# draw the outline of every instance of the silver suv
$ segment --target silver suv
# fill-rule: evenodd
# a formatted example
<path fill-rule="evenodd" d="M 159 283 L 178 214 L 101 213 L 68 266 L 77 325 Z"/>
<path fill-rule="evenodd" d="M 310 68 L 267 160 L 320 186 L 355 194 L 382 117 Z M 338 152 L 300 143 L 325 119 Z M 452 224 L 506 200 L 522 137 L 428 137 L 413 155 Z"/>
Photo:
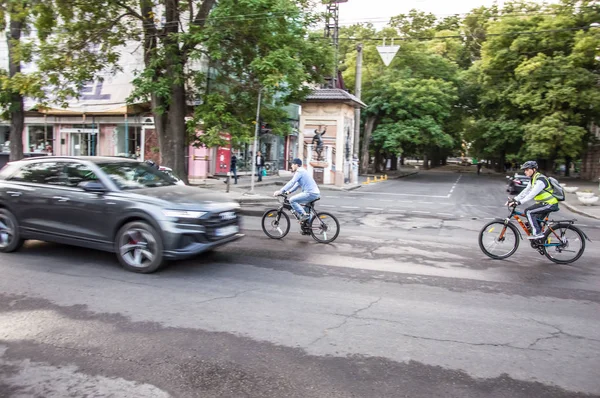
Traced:
<path fill-rule="evenodd" d="M 100 157 L 39 157 L 8 163 L 0 172 L 0 252 L 8 253 L 18 250 L 26 239 L 49 241 L 114 252 L 124 268 L 130 271 L 142 273 L 153 273 L 167 260 L 188 258 L 243 237 L 240 227 L 239 205 L 218 194 L 199 188 L 179 185 L 169 176 L 142 162 L 122 158 Z"/>

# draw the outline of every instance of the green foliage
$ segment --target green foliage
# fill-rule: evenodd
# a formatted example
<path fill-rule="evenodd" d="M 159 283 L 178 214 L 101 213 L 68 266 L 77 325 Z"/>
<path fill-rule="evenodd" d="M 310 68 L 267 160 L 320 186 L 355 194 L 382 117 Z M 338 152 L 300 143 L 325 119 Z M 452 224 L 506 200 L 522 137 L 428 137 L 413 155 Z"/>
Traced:
<path fill-rule="evenodd" d="M 383 149 L 392 153 L 401 153 L 408 149 L 412 149 L 414 153 L 433 148 L 452 148 L 454 141 L 452 137 L 444 132 L 444 124 L 451 112 L 452 106 L 457 99 L 457 90 L 453 83 L 433 78 L 401 77 L 390 85 L 385 91 L 385 104 L 376 102 L 369 108 L 369 112 L 377 112 L 381 118 L 381 122 L 373 134 L 373 139 Z"/>
<path fill-rule="evenodd" d="M 401 48 L 390 65 L 385 67 L 376 48 L 380 44 L 370 39 L 374 37 L 383 37 L 432 38 L 437 35 L 446 36 L 453 34 L 445 29 L 457 27 L 458 17 L 452 17 L 438 22 L 434 16 L 413 10 L 408 14 L 394 17 L 389 27 L 377 32 L 370 26 L 354 26 L 342 29 L 341 37 L 354 37 L 359 43 L 363 38 L 363 100 L 368 106 L 364 113 L 376 119 L 372 140 L 375 150 L 393 154 L 416 155 L 439 150 L 451 151 L 460 144 L 461 123 L 450 119 L 451 114 L 455 116 L 458 99 L 459 68 L 453 58 L 458 58 L 462 47 L 457 39 L 446 39 L 434 41 L 424 41 L 403 40 L 394 42 Z M 346 64 L 344 79 L 349 87 L 353 86 L 355 79 L 355 49 L 347 45 L 341 49 L 341 58 Z"/>
<path fill-rule="evenodd" d="M 345 82 L 352 88 L 355 78 L 355 44 L 363 39 L 363 99 L 369 106 L 364 114 L 375 118 L 374 148 L 392 153 L 401 152 L 405 154 L 434 153 L 440 148 L 460 148 L 463 140 L 471 155 L 500 162 L 521 157 L 536 157 L 541 159 L 578 158 L 590 137 L 589 126 L 600 121 L 600 88 L 598 84 L 600 67 L 600 29 L 591 24 L 600 22 L 600 8 L 594 1 L 563 1 L 550 5 L 524 1 L 508 2 L 501 8 L 496 5 L 474 9 L 463 18 L 452 16 L 443 19 L 415 10 L 392 18 L 389 26 L 378 32 L 370 25 L 355 25 L 341 30 L 341 50 Z M 390 66 L 384 67 L 375 48 L 384 37 L 395 37 L 401 48 Z M 344 44 L 345 37 L 357 39 Z"/>
<path fill-rule="evenodd" d="M 326 42 L 319 39 L 311 39 L 308 29 L 318 19 L 318 15 L 308 7 L 308 2 L 293 0 L 221 0 L 213 10 L 205 27 L 190 34 L 189 39 L 202 43 L 202 48 L 191 55 L 198 59 L 208 56 L 216 73 L 208 86 L 201 85 L 205 75 L 197 79 L 196 88 L 207 90 L 205 95 L 201 89 L 202 104 L 194 109 L 194 120 L 188 122 L 188 130 L 193 134 L 198 127 L 204 129 L 205 134 L 195 139 L 196 144 L 210 146 L 220 143 L 221 132 L 226 132 L 231 135 L 234 144 L 248 142 L 254 134 L 258 91 L 262 96 L 261 120 L 269 125 L 275 134 L 287 134 L 289 129 L 283 107 L 289 103 L 302 101 L 311 90 L 308 84 L 319 83 L 332 67 L 332 53 Z M 250 18 L 228 19 L 230 15 L 257 15 L 270 14 L 267 19 Z"/>
<path fill-rule="evenodd" d="M 521 156 L 552 160 L 558 157 L 578 157 L 585 146 L 586 132 L 592 122 L 598 121 L 600 102 L 600 90 L 598 86 L 598 49 L 600 45 L 600 32 L 589 25 L 600 17 L 598 8 L 587 1 L 575 3 L 564 1 L 544 10 L 539 4 L 521 3 L 511 3 L 503 12 L 513 14 L 489 24 L 488 37 L 482 49 L 482 58 L 472 69 L 477 78 L 475 85 L 480 89 L 478 116 L 487 121 L 496 117 L 508 119 L 519 124 L 523 134 L 523 146 L 520 151 Z M 497 151 L 484 150 L 490 156 L 498 156 L 514 151 L 514 137 L 501 134 L 489 136 L 490 128 L 483 128 L 480 135 L 475 134 L 469 135 L 477 147 L 490 146 Z M 491 126 L 485 121 L 484 126 Z"/>
<path fill-rule="evenodd" d="M 5 72 L 0 74 L 0 85 L 5 94 L 0 97 L 0 106 L 5 112 L 3 117 L 7 117 L 6 112 L 14 107 L 14 96 L 7 95 L 7 92 L 16 93 L 23 97 L 31 97 L 43 106 L 51 102 L 66 106 L 67 100 L 78 95 L 81 87 L 87 82 L 115 67 L 120 51 L 116 46 L 124 43 L 126 29 L 115 23 L 119 18 L 119 8 L 107 0 L 100 0 L 92 2 L 76 2 L 64 0 L 30 0 L 8 0 L 4 8 L 0 7 L 3 14 L 2 23 L 6 19 L 23 22 L 21 40 L 14 42 L 10 62 L 21 65 L 35 61 L 36 71 L 27 73 L 18 72 L 12 76 Z M 31 31 L 33 27 L 37 33 L 37 37 L 25 38 L 23 33 Z M 6 30 L 9 26 L 5 23 L 2 28 Z"/>

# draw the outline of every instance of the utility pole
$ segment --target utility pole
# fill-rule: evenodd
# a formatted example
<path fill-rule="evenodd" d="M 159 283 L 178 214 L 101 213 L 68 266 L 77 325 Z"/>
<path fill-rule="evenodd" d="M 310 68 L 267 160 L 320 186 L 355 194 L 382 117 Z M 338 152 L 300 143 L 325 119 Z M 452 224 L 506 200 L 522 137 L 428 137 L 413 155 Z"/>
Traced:
<path fill-rule="evenodd" d="M 355 95 L 357 99 L 361 100 L 362 82 L 362 63 L 363 43 L 357 45 L 356 77 L 355 86 Z M 355 108 L 354 135 L 353 155 L 359 156 L 360 152 L 360 148 L 359 144 L 360 138 L 360 115 L 361 111 L 359 107 Z"/>
<path fill-rule="evenodd" d="M 348 0 L 327 0 L 327 9 L 325 25 L 325 38 L 331 38 L 334 49 L 335 60 L 334 61 L 333 76 L 331 76 L 331 80 L 326 83 L 326 88 L 338 88 L 338 75 L 339 37 L 339 4 L 348 2 Z"/>
<path fill-rule="evenodd" d="M 260 114 L 262 94 L 262 89 L 259 89 L 258 95 L 257 110 L 255 123 L 256 123 L 255 127 L 254 146 L 253 152 L 252 159 L 250 159 L 252 163 L 251 186 L 250 193 L 254 193 L 254 176 L 256 172 L 256 158 L 258 142 L 258 136 L 260 125 L 259 121 L 260 119 Z"/>

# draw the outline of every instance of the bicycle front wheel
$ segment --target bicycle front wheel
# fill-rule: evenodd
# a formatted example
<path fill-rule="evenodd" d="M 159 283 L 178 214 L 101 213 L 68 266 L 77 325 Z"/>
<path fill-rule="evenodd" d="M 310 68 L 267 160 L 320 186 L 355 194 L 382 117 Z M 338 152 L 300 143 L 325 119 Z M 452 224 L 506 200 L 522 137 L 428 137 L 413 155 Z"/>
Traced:
<path fill-rule="evenodd" d="M 568 264 L 573 262 L 581 257 L 585 249 L 585 237 L 582 231 L 570 224 L 559 224 L 547 228 L 544 238 L 544 244 L 545 254 L 548 259 L 555 263 L 562 264 Z"/>
<path fill-rule="evenodd" d="M 504 222 L 498 221 L 493 221 L 484 226 L 481 231 L 479 237 L 479 245 L 482 251 L 489 257 L 495 259 L 504 259 L 509 257 L 515 253 L 519 245 L 519 233 L 515 226 L 509 223 L 505 225 Z"/>
<path fill-rule="evenodd" d="M 330 243 L 334 241 L 338 236 L 340 231 L 340 226 L 338 221 L 336 217 L 329 213 L 323 212 L 319 212 L 317 216 L 313 218 L 310 224 L 310 231 L 311 235 L 317 242 L 322 243 Z"/>
<path fill-rule="evenodd" d="M 270 209 L 265 212 L 262 218 L 262 227 L 263 231 L 269 238 L 274 239 L 281 239 L 285 237 L 288 233 L 290 229 L 290 220 L 287 214 L 277 209 Z"/>

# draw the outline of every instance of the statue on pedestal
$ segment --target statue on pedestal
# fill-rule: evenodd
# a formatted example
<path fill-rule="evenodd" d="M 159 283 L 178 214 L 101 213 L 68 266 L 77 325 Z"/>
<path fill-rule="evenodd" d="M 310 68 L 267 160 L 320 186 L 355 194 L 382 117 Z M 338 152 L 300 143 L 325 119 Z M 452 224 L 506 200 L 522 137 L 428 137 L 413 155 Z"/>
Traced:
<path fill-rule="evenodd" d="M 317 155 L 316 158 L 316 161 L 322 161 L 324 160 L 322 152 L 323 152 L 324 146 L 323 142 L 322 137 L 326 132 L 326 126 L 320 134 L 318 130 L 319 129 L 315 129 L 313 138 L 312 139 L 312 143 L 314 146 L 316 142 L 315 151 Z"/>

